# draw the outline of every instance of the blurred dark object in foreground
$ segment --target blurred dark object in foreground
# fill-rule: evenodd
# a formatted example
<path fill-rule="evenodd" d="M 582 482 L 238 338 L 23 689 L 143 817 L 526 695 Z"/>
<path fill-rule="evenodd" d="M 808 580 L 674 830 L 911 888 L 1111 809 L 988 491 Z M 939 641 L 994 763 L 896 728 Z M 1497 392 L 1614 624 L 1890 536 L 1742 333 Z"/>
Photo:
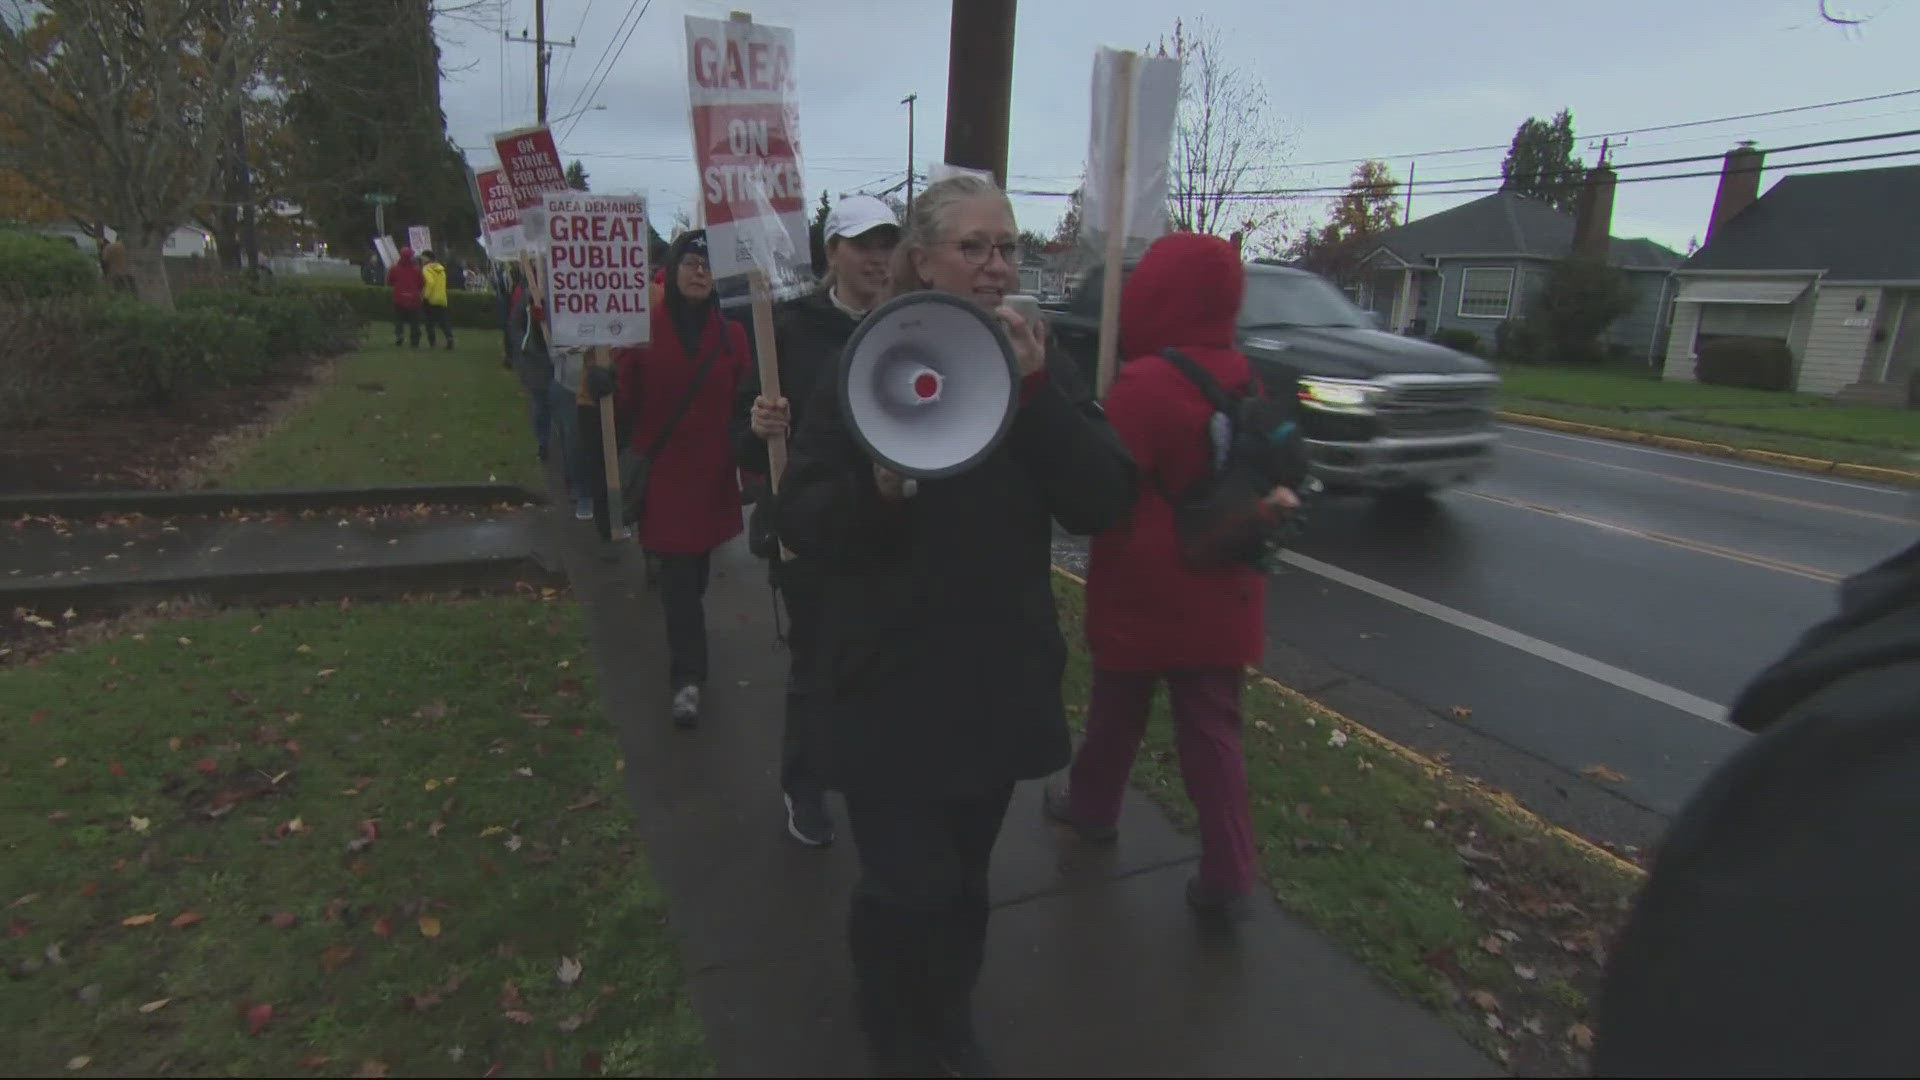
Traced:
<path fill-rule="evenodd" d="M 1770 1075 L 1920 1075 L 1920 543 L 1841 586 L 1841 613 L 1815 628 L 1745 689 L 1730 718 L 1756 736 L 1709 780 L 1677 817 L 1613 957 L 1602 994 L 1596 1076 Z"/>

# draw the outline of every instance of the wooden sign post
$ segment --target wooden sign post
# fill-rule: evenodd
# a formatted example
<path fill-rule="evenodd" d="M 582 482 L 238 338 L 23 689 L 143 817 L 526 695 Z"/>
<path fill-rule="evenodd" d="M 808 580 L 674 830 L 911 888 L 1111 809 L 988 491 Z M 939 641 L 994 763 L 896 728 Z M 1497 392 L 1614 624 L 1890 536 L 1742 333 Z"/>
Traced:
<path fill-rule="evenodd" d="M 614 398 L 612 394 L 599 398 L 598 405 L 602 434 L 602 453 L 608 497 L 609 538 L 622 541 L 632 534 L 626 521 L 621 494 L 621 479 L 618 460 L 619 452 Z M 533 301 L 545 311 L 546 301 L 544 282 L 537 268 L 537 260 L 524 248 L 518 257 Z M 612 368 L 611 349 L 597 346 L 592 350 L 590 362 L 597 366 Z M 583 371 L 581 387 L 576 396 L 578 404 L 593 404 Z M 543 331 L 543 340 L 548 335 Z"/>
<path fill-rule="evenodd" d="M 1104 225 L 1106 232 L 1096 371 L 1096 396 L 1103 399 L 1117 371 L 1118 327 L 1127 221 L 1127 182 L 1134 93 L 1134 69 L 1138 54 L 1125 50 L 1118 55 L 1114 73 L 1112 114 L 1117 128 L 1107 181 Z"/>
<path fill-rule="evenodd" d="M 771 401 L 782 398 L 769 285 L 765 273 L 755 266 L 749 273 L 758 368 L 762 396 Z M 767 440 L 769 495 L 777 494 L 787 463 L 787 436 L 777 435 Z M 781 542 L 780 555 L 782 560 L 791 560 L 795 555 Z"/>

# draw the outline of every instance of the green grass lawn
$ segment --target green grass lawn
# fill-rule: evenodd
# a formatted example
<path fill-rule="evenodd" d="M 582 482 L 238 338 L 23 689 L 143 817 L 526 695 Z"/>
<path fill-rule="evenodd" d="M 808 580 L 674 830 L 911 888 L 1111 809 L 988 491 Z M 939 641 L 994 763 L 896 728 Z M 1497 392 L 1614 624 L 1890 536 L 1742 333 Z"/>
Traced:
<path fill-rule="evenodd" d="M 149 624 L 0 673 L 1 906 L 0 1026 L 9 1074 L 286 1076 L 700 1074 L 712 1071 L 656 891 L 622 805 L 618 752 L 599 715 L 575 605 L 523 597 L 465 601 L 334 604 L 219 613 Z"/>
<path fill-rule="evenodd" d="M 516 378 L 502 366 L 499 334 L 480 330 L 460 332 L 456 350 L 395 348 L 388 343 L 386 326 L 371 326 L 368 345 L 339 359 L 332 381 L 307 406 L 241 456 L 227 472 L 212 479 L 222 487 L 253 488 L 500 480 L 537 488 L 544 483 L 535 451 L 526 398 Z"/>
<path fill-rule="evenodd" d="M 1587 424 L 1790 455 L 1909 470 L 1920 469 L 1920 411 L 1843 405 L 1818 395 L 1762 391 L 1661 380 L 1640 374 L 1527 365 L 1502 365 L 1502 407 L 1510 411 Z"/>
<path fill-rule="evenodd" d="M 1282 904 L 1310 920 L 1393 985 L 1447 1015 L 1462 1031 L 1523 1075 L 1586 1074 L 1585 1044 L 1591 1041 L 1590 1000 L 1597 990 L 1604 950 L 1640 878 L 1571 844 L 1556 834 L 1502 809 L 1499 799 L 1377 746 L 1332 715 L 1261 681 L 1249 681 L 1244 696 L 1245 746 L 1260 858 L 1267 881 Z M 1163 692 L 1134 773 L 1135 780 L 1189 829 L 1195 821 L 1181 781 Z M 1064 577 L 1055 578 L 1062 629 L 1071 647 L 1065 690 L 1076 723 L 1083 717 L 1090 671 L 1084 644 L 1082 588 Z"/>

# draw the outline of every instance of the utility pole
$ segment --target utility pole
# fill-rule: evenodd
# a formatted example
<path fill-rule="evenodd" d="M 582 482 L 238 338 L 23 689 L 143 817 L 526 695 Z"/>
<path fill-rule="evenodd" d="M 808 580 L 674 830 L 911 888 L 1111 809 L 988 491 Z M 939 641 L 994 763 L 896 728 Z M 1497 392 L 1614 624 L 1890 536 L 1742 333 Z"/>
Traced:
<path fill-rule="evenodd" d="M 512 38 L 510 34 L 502 34 L 506 41 L 533 45 L 535 49 L 536 71 L 536 102 L 537 122 L 543 125 L 547 123 L 548 99 L 548 82 L 547 75 L 551 57 L 551 49 L 558 47 L 575 47 L 576 43 L 571 37 L 567 42 L 547 41 L 545 33 L 545 0 L 535 0 L 535 16 L 534 35 L 530 40 L 524 28 L 519 39 Z"/>
<path fill-rule="evenodd" d="M 1417 167 L 1417 159 L 1409 161 L 1409 177 L 1407 185 L 1407 194 L 1403 210 L 1403 225 L 1407 224 L 1410 220 L 1414 191 L 1414 178 Z"/>
<path fill-rule="evenodd" d="M 947 164 L 991 172 L 1002 188 L 1006 184 L 1009 116 L 1017 0 L 953 0 L 950 27 L 950 46 L 945 155 Z"/>
<path fill-rule="evenodd" d="M 376 236 L 387 236 L 384 219 L 385 208 L 396 201 L 397 197 L 391 194 L 379 193 L 371 193 L 364 196 L 364 201 L 372 204 L 375 209 L 376 225 Z"/>
<path fill-rule="evenodd" d="M 918 96 L 917 92 L 908 94 L 901 102 L 909 108 L 909 126 L 907 152 L 906 208 L 909 220 L 911 219 L 914 193 L 914 180 L 915 158 L 914 146 L 915 132 L 915 105 Z"/>

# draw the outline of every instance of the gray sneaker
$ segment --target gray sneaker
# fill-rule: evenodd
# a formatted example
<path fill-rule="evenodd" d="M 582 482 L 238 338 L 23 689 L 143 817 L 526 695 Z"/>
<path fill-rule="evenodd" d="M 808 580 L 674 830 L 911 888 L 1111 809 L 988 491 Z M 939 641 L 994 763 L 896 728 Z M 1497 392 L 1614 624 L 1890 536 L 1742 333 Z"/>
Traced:
<path fill-rule="evenodd" d="M 688 685 L 680 688 L 674 694 L 671 709 L 673 721 L 678 728 L 692 728 L 698 724 L 700 713 L 700 687 L 696 685 Z"/>
<path fill-rule="evenodd" d="M 802 844 L 812 847 L 822 847 L 831 845 L 835 837 L 834 826 L 823 799 L 816 795 L 796 798 L 790 794 L 783 795 L 787 814 L 787 829 L 792 838 Z"/>
<path fill-rule="evenodd" d="M 574 518 L 579 521 L 589 521 L 594 519 L 594 508 L 592 496 L 576 496 L 573 501 L 573 510 Z"/>

